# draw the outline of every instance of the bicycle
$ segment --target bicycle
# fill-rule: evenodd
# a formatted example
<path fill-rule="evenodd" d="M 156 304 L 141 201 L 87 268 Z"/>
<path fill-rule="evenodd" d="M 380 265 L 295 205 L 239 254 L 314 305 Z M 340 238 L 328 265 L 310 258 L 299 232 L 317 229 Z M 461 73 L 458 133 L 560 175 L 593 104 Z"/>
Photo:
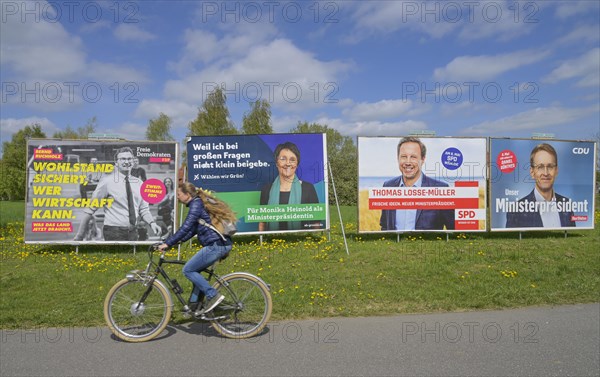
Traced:
<path fill-rule="evenodd" d="M 183 297 L 184 291 L 176 279 L 171 279 L 163 267 L 163 264 L 175 264 L 184 265 L 186 261 L 165 259 L 166 252 L 162 252 L 157 263 L 153 257 L 159 243 L 148 247 L 149 261 L 145 271 L 135 270 L 128 273 L 125 279 L 119 281 L 109 291 L 104 303 L 104 316 L 109 328 L 116 337 L 122 340 L 132 342 L 143 342 L 153 339 L 165 329 L 171 317 L 174 305 L 171 290 L 183 307 L 184 318 L 193 318 L 208 321 L 219 334 L 228 338 L 243 339 L 257 335 L 265 328 L 272 311 L 272 300 L 269 286 L 261 278 L 246 272 L 235 272 L 220 276 L 215 271 L 216 263 L 201 272 L 208 274 L 208 281 L 215 280 L 213 287 L 226 298 L 213 310 L 196 317 Z"/>

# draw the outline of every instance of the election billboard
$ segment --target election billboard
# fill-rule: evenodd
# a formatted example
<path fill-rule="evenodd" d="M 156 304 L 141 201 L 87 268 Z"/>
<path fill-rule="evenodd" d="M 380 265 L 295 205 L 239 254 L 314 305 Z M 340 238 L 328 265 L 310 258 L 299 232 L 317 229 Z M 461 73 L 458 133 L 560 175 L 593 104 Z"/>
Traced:
<path fill-rule="evenodd" d="M 187 140 L 187 154 L 188 180 L 198 187 L 212 191 L 221 199 L 228 203 L 238 215 L 238 233 L 271 233 L 309 231 L 321 231 L 329 228 L 326 134 L 269 134 L 267 135 L 244 135 L 192 136 Z"/>
<path fill-rule="evenodd" d="M 27 189 L 24 239 L 26 243 L 89 244 L 150 244 L 171 234 L 175 227 L 176 180 L 178 145 L 173 142 L 78 140 L 30 139 L 27 146 Z"/>
<path fill-rule="evenodd" d="M 414 137 L 358 137 L 358 232 L 426 232 L 430 231 L 459 232 L 474 232 L 486 230 L 487 193 L 487 142 L 485 138 L 456 138 Z"/>
<path fill-rule="evenodd" d="M 582 141 L 525 139 L 492 139 L 490 141 L 490 199 L 490 215 L 491 229 L 507 231 L 515 230 L 594 229 L 594 198 L 596 149 L 593 141 Z"/>

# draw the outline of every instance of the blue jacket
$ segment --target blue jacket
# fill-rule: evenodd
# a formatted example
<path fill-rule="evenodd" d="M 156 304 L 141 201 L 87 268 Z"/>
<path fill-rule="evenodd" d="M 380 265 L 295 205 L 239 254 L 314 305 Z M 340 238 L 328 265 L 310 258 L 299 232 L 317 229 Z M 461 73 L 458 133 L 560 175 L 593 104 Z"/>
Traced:
<path fill-rule="evenodd" d="M 199 224 L 198 220 L 201 218 L 208 223 L 211 224 L 210 216 L 206 210 L 202 200 L 198 197 L 195 197 L 187 204 L 189 211 L 184 222 L 177 232 L 166 239 L 165 242 L 170 248 L 180 242 L 184 242 L 197 235 L 199 241 L 201 245 L 206 246 L 210 245 L 216 242 L 223 242 L 220 236 L 213 230 L 203 225 Z"/>
<path fill-rule="evenodd" d="M 543 228 L 543 224 L 541 216 L 539 212 L 524 212 L 520 213 L 514 212 L 507 212 L 507 219 L 506 228 L 512 228 L 535 227 Z M 576 223 L 570 219 L 575 214 L 572 212 L 559 212 L 559 215 L 561 227 L 575 227 Z M 535 202 L 536 200 L 534 190 L 529 194 L 518 201 L 520 202 Z M 559 202 L 566 202 L 570 199 L 555 193 L 556 201 Z"/>
<path fill-rule="evenodd" d="M 454 210 L 419 210 L 416 211 L 416 217 L 415 230 L 444 230 L 444 225 L 448 231 L 455 229 L 455 222 Z M 382 210 L 380 221 L 381 230 L 396 230 L 396 210 Z M 423 174 L 422 179 L 422 187 L 448 187 L 448 184 L 429 177 Z M 402 181 L 402 175 L 384 182 L 383 187 L 399 187 Z"/>

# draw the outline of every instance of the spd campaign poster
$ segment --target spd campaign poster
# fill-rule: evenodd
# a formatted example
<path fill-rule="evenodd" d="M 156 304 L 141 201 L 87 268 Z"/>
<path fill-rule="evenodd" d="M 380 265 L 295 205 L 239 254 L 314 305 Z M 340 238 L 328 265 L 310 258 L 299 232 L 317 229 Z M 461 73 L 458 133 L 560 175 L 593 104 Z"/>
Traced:
<path fill-rule="evenodd" d="M 508 231 L 515 230 L 594 229 L 594 198 L 596 149 L 594 141 L 582 141 L 526 139 L 491 139 L 490 141 L 490 179 L 491 183 L 490 194 L 491 200 L 490 211 L 491 230 Z"/>
<path fill-rule="evenodd" d="M 485 231 L 487 227 L 486 220 L 487 162 L 487 142 L 485 138 L 454 138 L 414 137 L 358 137 L 358 189 L 359 193 L 358 202 L 359 232 L 413 232 L 442 231 L 446 232 Z"/>
<path fill-rule="evenodd" d="M 188 180 L 197 186 L 214 192 L 220 198 L 229 204 L 238 215 L 238 233 L 271 233 L 324 230 L 329 228 L 329 219 L 327 173 L 326 134 L 270 134 L 256 135 L 192 136 L 187 143 Z"/>
<path fill-rule="evenodd" d="M 30 139 L 27 146 L 28 165 L 25 228 L 24 238 L 26 243 L 85 244 L 151 244 L 172 233 L 175 226 L 175 197 L 178 145 L 173 142 L 77 140 Z"/>

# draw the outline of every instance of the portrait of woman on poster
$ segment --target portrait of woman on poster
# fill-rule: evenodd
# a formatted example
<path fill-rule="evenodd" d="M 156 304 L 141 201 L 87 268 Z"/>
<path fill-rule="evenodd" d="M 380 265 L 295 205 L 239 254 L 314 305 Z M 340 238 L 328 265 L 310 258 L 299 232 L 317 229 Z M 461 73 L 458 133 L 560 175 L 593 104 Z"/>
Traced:
<path fill-rule="evenodd" d="M 297 204 L 319 203 L 318 195 L 313 184 L 300 180 L 296 174 L 300 161 L 300 152 L 297 146 L 291 142 L 284 142 L 275 148 L 274 154 L 278 175 L 273 182 L 263 186 L 261 192 L 260 205 L 274 205 Z M 276 230 L 306 230 L 323 228 L 324 224 L 320 221 L 288 221 L 286 222 L 263 222 L 259 223 L 259 231 Z"/>

